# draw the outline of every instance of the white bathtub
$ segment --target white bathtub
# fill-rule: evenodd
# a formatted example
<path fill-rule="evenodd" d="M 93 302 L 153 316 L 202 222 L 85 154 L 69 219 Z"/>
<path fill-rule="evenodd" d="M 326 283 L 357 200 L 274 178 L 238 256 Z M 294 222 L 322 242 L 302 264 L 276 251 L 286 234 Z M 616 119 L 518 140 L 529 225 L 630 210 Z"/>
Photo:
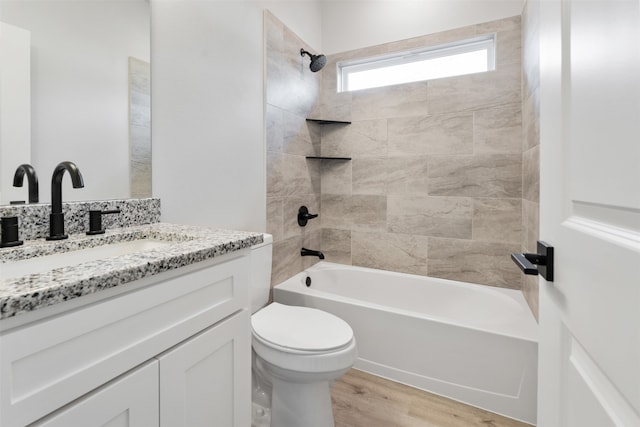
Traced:
<path fill-rule="evenodd" d="M 349 323 L 354 331 L 359 352 L 356 368 L 516 419 L 536 424 L 537 364 L 537 325 L 521 293 L 517 291 L 400 273 L 321 262 L 273 288 L 274 300 L 285 304 L 315 307 L 337 315 Z M 305 283 L 307 276 L 312 280 L 308 288 Z"/>

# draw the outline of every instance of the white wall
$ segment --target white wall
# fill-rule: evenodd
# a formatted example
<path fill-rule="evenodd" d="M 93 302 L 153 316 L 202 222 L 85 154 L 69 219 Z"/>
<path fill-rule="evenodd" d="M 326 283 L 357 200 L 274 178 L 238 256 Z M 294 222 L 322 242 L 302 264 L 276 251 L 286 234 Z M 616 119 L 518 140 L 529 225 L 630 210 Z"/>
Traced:
<path fill-rule="evenodd" d="M 307 38 L 320 42 L 320 23 L 304 27 L 302 22 L 319 13 L 315 2 L 251 1 L 198 1 L 152 0 L 152 87 L 153 195 L 162 199 L 162 221 L 261 231 L 266 230 L 266 187 L 264 125 L 263 9 L 267 7 L 285 19 L 294 20 Z"/>
<path fill-rule="evenodd" d="M 267 9 L 310 46 L 317 51 L 313 53 L 323 52 L 323 36 L 322 29 L 324 1 L 320 0 L 265 0 L 256 2 L 266 9 Z"/>
<path fill-rule="evenodd" d="M 85 189 L 73 189 L 65 182 L 63 189 L 64 201 L 129 197 L 128 88 L 128 55 L 149 61 L 149 27 L 148 4 L 141 0 L 115 2 L 106 0 L 77 1 L 69 0 L 43 1 L 1 0 L 0 11 L 3 21 L 31 31 L 31 144 L 32 162 L 39 175 L 41 201 L 50 201 L 50 181 L 53 170 L 60 161 L 68 160 L 76 162 L 84 177 Z M 2 181 L 13 178 L 12 171 L 9 176 L 3 171 Z"/>
<path fill-rule="evenodd" d="M 390 0 L 350 0 L 334 1 L 328 0 L 322 2 L 322 44 L 325 54 L 332 54 L 429 34 L 446 30 L 508 17 L 518 15 L 522 12 L 524 0 Z"/>

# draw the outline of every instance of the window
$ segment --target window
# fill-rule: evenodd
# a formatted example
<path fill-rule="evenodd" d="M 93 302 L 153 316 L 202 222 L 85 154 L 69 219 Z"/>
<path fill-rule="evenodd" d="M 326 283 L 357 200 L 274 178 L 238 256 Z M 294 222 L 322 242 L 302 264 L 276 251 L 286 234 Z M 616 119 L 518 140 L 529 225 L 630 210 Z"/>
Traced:
<path fill-rule="evenodd" d="M 490 71 L 495 69 L 495 35 L 470 39 L 459 42 L 422 49 L 417 49 L 376 57 L 352 61 L 345 61 L 338 63 L 338 92 L 343 92 L 447 77 Z"/>

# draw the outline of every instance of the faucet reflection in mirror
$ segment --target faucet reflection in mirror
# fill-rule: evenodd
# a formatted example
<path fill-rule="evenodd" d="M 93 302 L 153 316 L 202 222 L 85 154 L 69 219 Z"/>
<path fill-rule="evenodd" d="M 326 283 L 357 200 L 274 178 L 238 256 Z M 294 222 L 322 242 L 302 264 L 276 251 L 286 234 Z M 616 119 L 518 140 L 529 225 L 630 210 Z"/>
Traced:
<path fill-rule="evenodd" d="M 65 171 L 68 171 L 72 181 L 73 188 L 83 188 L 84 184 L 82 175 L 76 165 L 73 162 L 65 161 L 58 164 L 54 170 L 52 177 L 51 188 L 51 203 L 50 226 L 50 234 L 46 240 L 60 240 L 68 238 L 68 235 L 64 234 L 64 215 L 62 211 L 62 179 Z"/>
<path fill-rule="evenodd" d="M 21 164 L 16 170 L 14 174 L 13 185 L 15 187 L 22 187 L 25 175 L 27 176 L 28 184 L 28 197 L 29 203 L 39 203 L 39 187 L 37 175 L 35 169 L 29 164 Z"/>

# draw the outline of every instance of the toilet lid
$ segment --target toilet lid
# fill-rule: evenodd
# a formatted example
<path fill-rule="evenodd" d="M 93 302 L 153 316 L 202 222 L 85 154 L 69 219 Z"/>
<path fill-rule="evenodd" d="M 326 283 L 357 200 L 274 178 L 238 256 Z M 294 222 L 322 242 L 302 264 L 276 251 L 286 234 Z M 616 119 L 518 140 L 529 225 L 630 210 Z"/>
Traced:
<path fill-rule="evenodd" d="M 342 347 L 349 343 L 353 337 L 353 332 L 350 326 L 343 320 L 329 313 L 320 310 L 307 307 L 291 306 L 280 304 L 275 302 L 258 311 L 252 316 L 251 321 L 253 332 L 261 338 L 278 346 L 299 350 L 314 351 L 324 351 Z"/>

